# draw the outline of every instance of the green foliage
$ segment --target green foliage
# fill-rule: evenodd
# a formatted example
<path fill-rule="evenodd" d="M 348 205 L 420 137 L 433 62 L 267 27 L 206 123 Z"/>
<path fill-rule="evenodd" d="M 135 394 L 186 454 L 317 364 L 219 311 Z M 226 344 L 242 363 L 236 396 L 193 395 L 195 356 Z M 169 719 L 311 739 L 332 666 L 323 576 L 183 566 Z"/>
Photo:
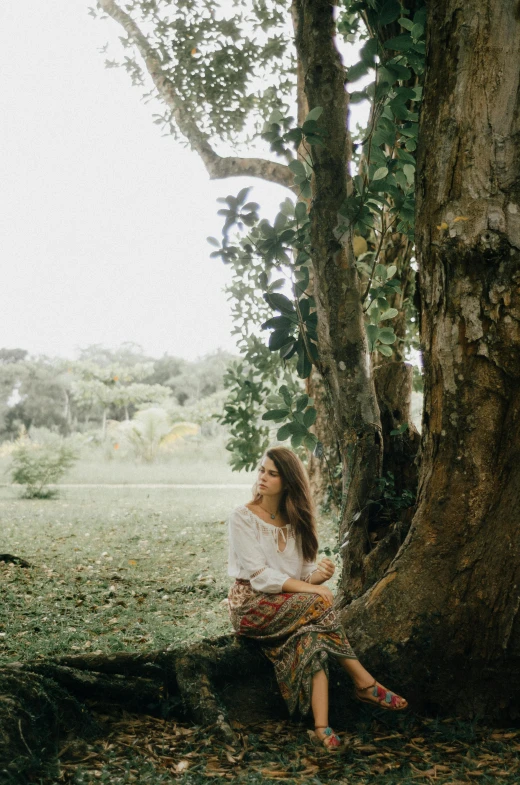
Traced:
<path fill-rule="evenodd" d="M 243 469 L 252 470 L 257 466 L 259 459 L 269 444 L 269 429 L 259 423 L 259 411 L 270 390 L 270 375 L 257 370 L 252 363 L 240 362 L 232 364 L 225 376 L 225 384 L 230 393 L 224 405 L 223 414 L 218 418 L 220 422 L 228 427 L 230 435 L 227 444 L 227 448 L 231 454 L 230 461 L 233 470 L 238 471 Z"/>
<path fill-rule="evenodd" d="M 280 110 L 275 110 L 264 125 L 261 137 L 270 144 L 271 151 L 285 157 L 290 161 L 289 167 L 294 174 L 294 184 L 300 187 L 300 196 L 308 199 L 311 195 L 310 180 L 312 172 L 311 159 L 311 146 L 326 146 L 326 132 L 320 125 L 319 120 L 323 112 L 323 107 L 314 107 L 308 114 L 301 127 L 294 125 L 294 117 L 284 116 Z M 293 160 L 296 152 L 300 147 L 307 156 L 302 160 Z"/>
<path fill-rule="evenodd" d="M 184 422 L 177 422 L 173 424 L 170 415 L 165 409 L 158 407 L 152 407 L 137 412 L 132 420 L 120 423 L 116 422 L 111 422 L 108 429 L 108 435 L 111 443 L 119 449 L 129 453 L 136 459 L 151 463 L 156 460 L 160 451 L 166 449 L 180 439 L 198 434 L 200 428 L 196 423 Z"/>
<path fill-rule="evenodd" d="M 233 142 L 257 130 L 258 117 L 282 106 L 285 98 L 293 93 L 295 86 L 295 64 L 293 50 L 288 44 L 291 39 L 290 17 L 285 4 L 277 0 L 242 0 L 231 5 L 210 0 L 199 2 L 188 0 L 173 3 L 166 0 L 134 0 L 125 4 L 124 8 L 145 35 L 149 44 L 160 60 L 162 73 L 168 80 L 199 129 L 220 141 Z M 134 84 L 148 90 L 147 78 L 136 56 L 133 43 L 125 35 L 120 38 L 122 50 L 118 58 L 106 61 L 107 67 L 120 67 L 126 70 Z M 154 114 L 154 123 L 177 138 L 179 133 L 173 112 L 167 109 Z M 152 88 L 147 98 L 156 93 Z"/>
<path fill-rule="evenodd" d="M 13 483 L 25 486 L 24 497 L 30 499 L 36 498 L 47 499 L 55 497 L 58 493 L 56 489 L 49 488 L 50 484 L 57 483 L 78 458 L 77 449 L 69 442 L 56 434 L 49 434 L 46 440 L 39 443 L 31 441 L 27 436 L 20 437 L 13 450 L 10 471 L 11 479 Z"/>
<path fill-rule="evenodd" d="M 129 419 L 143 406 L 156 405 L 169 408 L 177 405 L 190 407 L 223 390 L 223 375 L 234 355 L 219 350 L 193 362 L 167 355 L 158 360 L 146 355 L 139 346 L 127 343 L 114 350 L 96 344 L 81 350 L 78 361 L 41 357 L 28 358 L 23 350 L 0 350 L 0 441 L 16 439 L 22 427 L 29 431 L 42 427 L 66 436 L 77 430 L 86 430 L 106 419 L 118 420 Z M 192 420 L 191 416 L 185 414 L 177 420 Z"/>
<path fill-rule="evenodd" d="M 263 419 L 286 423 L 277 430 L 277 440 L 284 441 L 290 437 L 292 447 L 296 449 L 303 444 L 312 453 L 318 444 L 318 438 L 308 430 L 315 424 L 317 412 L 313 405 L 313 399 L 297 390 L 296 396 L 287 385 L 282 385 L 279 390 L 279 394 L 270 396 L 266 403 L 273 408 L 264 413 Z"/>
<path fill-rule="evenodd" d="M 389 519 L 399 516 L 400 512 L 415 503 L 415 496 L 411 491 L 407 490 L 398 493 L 395 487 L 395 479 L 392 472 L 389 472 L 378 479 L 377 484 L 379 494 L 377 502 L 373 502 L 380 508 L 379 516 L 380 520 Z M 402 435 L 405 429 L 399 431 Z"/>
<path fill-rule="evenodd" d="M 425 53 L 424 30 L 426 11 L 420 2 L 416 4 L 413 18 L 409 18 L 410 12 L 396 0 L 392 0 L 381 5 L 369 2 L 348 3 L 345 24 L 339 23 L 340 29 L 347 31 L 347 39 L 350 34 L 353 9 L 363 12 L 368 37 L 362 48 L 360 61 L 347 71 L 348 82 L 355 82 L 370 73 L 375 77 L 364 89 L 351 92 L 353 102 L 368 100 L 372 104 L 369 126 L 362 134 L 357 146 L 357 159 L 360 164 L 360 172 L 353 180 L 353 190 L 340 208 L 343 232 L 352 228 L 365 236 L 375 227 L 384 234 L 388 229 L 407 235 L 412 241 L 414 234 L 414 203 L 415 151 L 418 132 L 418 110 L 422 97 L 421 82 L 425 66 Z M 387 35 L 397 27 L 401 30 L 397 35 Z"/>

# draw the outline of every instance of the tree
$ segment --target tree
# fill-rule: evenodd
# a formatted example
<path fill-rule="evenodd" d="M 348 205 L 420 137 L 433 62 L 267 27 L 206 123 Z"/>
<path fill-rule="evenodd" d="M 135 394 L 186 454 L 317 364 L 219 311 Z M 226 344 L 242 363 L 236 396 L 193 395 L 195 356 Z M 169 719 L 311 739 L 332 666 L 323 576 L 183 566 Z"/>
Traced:
<path fill-rule="evenodd" d="M 153 84 L 151 94 L 159 98 L 166 109 L 165 115 L 156 115 L 156 122 L 166 128 L 175 136 L 182 136 L 200 156 L 212 178 L 246 175 L 270 180 L 298 192 L 300 188 L 292 166 L 266 159 L 222 157 L 216 152 L 223 142 L 251 146 L 250 136 L 244 133 L 249 125 L 259 128 L 270 110 L 281 117 L 286 111 L 286 102 L 296 105 L 299 119 L 305 118 L 306 101 L 303 89 L 302 72 L 290 43 L 288 22 L 291 18 L 286 2 L 242 3 L 232 9 L 206 4 L 160 2 L 156 3 L 134 2 L 123 7 L 113 0 L 100 0 L 98 7 L 118 23 L 124 29 L 123 47 L 131 51 L 118 62 L 110 61 L 109 65 L 121 65 L 128 70 L 135 84 L 146 85 L 141 61 Z M 230 392 L 230 405 L 238 411 L 236 400 L 245 393 L 237 387 Z M 246 465 L 260 456 L 238 455 L 236 465 Z M 268 381 L 263 370 L 259 373 L 271 388 L 279 376 L 279 371 Z M 253 24 L 256 34 L 252 37 L 244 26 Z M 294 155 L 286 150 L 283 157 L 290 163 Z M 321 409 L 323 396 L 318 394 L 316 403 Z M 317 426 L 327 419 L 322 411 Z M 233 61 L 233 77 L 228 72 L 228 66 Z M 327 438 L 328 430 L 322 429 L 321 438 Z M 260 438 L 247 443 L 262 445 Z M 133 54 L 134 48 L 140 54 L 140 62 Z"/>
<path fill-rule="evenodd" d="M 444 398 L 464 389 L 464 383 L 471 384 L 465 372 L 460 372 L 445 358 L 446 346 L 451 346 L 450 355 L 462 358 L 468 355 L 466 333 L 469 329 L 469 343 L 484 337 L 479 314 L 485 290 L 491 303 L 500 298 L 496 287 L 504 284 L 506 292 L 514 283 L 512 267 L 516 264 L 515 245 L 515 201 L 504 215 L 486 205 L 498 195 L 497 183 L 484 192 L 481 213 L 490 214 L 491 227 L 481 242 L 488 246 L 480 250 L 476 238 L 482 235 L 482 218 L 473 235 L 468 229 L 474 211 L 468 203 L 474 182 L 461 162 L 467 158 L 456 157 L 457 144 L 464 143 L 464 150 L 479 152 L 482 141 L 476 141 L 475 128 L 486 141 L 494 118 L 489 116 L 484 127 L 485 90 L 480 80 L 467 91 L 464 80 L 468 71 L 445 57 L 446 45 L 455 51 L 462 42 L 462 27 L 449 28 L 446 21 L 457 5 L 449 0 L 430 9 L 429 103 L 423 115 L 422 129 L 428 122 L 428 131 L 419 142 L 422 158 L 418 181 L 423 189 L 419 214 L 420 229 L 418 251 L 421 274 L 422 341 L 425 354 L 427 396 L 420 492 L 415 520 L 409 536 L 392 566 L 370 591 L 366 565 L 373 557 L 365 532 L 383 461 L 382 431 L 373 379 L 367 363 L 368 342 L 374 348 L 385 345 L 386 335 L 377 324 L 365 334 L 359 272 L 352 246 L 352 236 L 359 210 L 363 216 L 363 183 L 354 182 L 354 195 L 350 187 L 349 164 L 350 153 L 346 127 L 348 104 L 344 89 L 345 73 L 333 42 L 334 24 L 330 5 L 323 1 L 297 0 L 294 4 L 296 15 L 296 43 L 299 59 L 305 78 L 305 92 L 310 113 L 298 134 L 277 115 L 271 125 L 270 134 L 274 144 L 282 143 L 293 133 L 292 140 L 307 139 L 309 169 L 301 164 L 292 166 L 302 186 L 307 179 L 314 195 L 308 229 L 311 244 L 317 321 L 317 340 L 318 362 L 328 390 L 332 407 L 334 433 L 339 445 L 344 469 L 345 497 L 341 526 L 344 561 L 343 591 L 345 603 L 361 594 L 345 613 L 347 621 L 361 619 L 373 630 L 364 608 L 382 610 L 374 614 L 389 640 L 404 640 L 415 626 L 420 629 L 421 612 L 410 607 L 406 625 L 407 635 L 396 638 L 400 626 L 388 613 L 388 598 L 402 602 L 405 593 L 412 605 L 418 596 L 412 553 L 419 548 L 415 563 L 424 565 L 424 576 L 429 575 L 425 559 L 428 530 L 425 513 L 434 503 L 446 506 L 445 495 L 436 492 L 429 498 L 430 484 L 439 471 L 456 478 L 457 455 L 449 454 L 448 444 L 454 452 L 461 441 L 458 431 L 463 412 L 451 408 L 453 422 L 446 418 L 447 407 Z M 467 34 L 472 45 L 466 50 L 478 53 L 489 66 L 497 87 L 496 105 L 500 107 L 506 119 L 496 123 L 498 136 L 507 138 L 505 152 L 513 162 L 514 144 L 500 129 L 510 129 L 516 110 L 516 82 L 510 72 L 512 59 L 502 62 L 492 43 L 505 21 L 511 37 L 519 26 L 511 10 L 503 4 L 499 13 L 495 9 L 485 30 L 475 23 Z M 441 319 L 432 299 L 432 287 L 440 276 L 439 268 L 464 250 L 465 239 L 479 258 L 506 259 L 499 270 L 505 284 L 481 280 L 485 270 L 475 270 L 474 275 L 481 275 L 474 283 L 468 275 L 454 286 L 453 298 L 459 297 L 458 314 L 469 327 L 463 334 L 455 334 L 453 313 Z M 411 16 L 406 7 L 391 2 L 385 4 L 363 3 L 354 8 L 369 17 L 375 8 L 380 20 L 393 25 L 398 18 L 402 33 L 384 41 L 383 48 L 398 56 L 384 61 L 384 69 L 391 72 L 390 83 L 398 75 L 398 85 L 410 77 L 410 69 L 399 74 L 401 52 L 405 52 L 410 62 L 417 64 L 424 49 L 424 19 Z M 413 151 L 414 144 L 399 140 L 397 157 L 389 156 L 382 149 L 379 169 L 369 171 L 370 181 L 387 180 L 384 189 L 400 200 L 396 185 L 404 189 L 405 199 L 397 205 L 401 215 L 400 231 L 406 232 L 410 209 L 405 187 L 413 178 L 415 160 L 406 161 L 407 150 Z M 409 87 L 399 86 L 389 97 L 389 107 L 401 124 L 405 139 L 415 139 L 417 132 L 406 124 L 417 119 L 409 107 L 420 95 Z M 468 108 L 473 136 L 469 131 L 469 125 L 453 122 L 447 138 L 454 141 L 448 146 L 440 125 L 458 89 L 465 89 L 465 100 L 458 98 L 461 112 Z M 505 296 L 508 304 L 493 313 L 505 346 L 510 342 L 516 360 L 514 337 L 508 327 L 513 294 Z M 427 618 L 431 607 L 439 614 L 439 593 L 425 577 L 420 594 L 430 596 L 430 602 L 424 601 L 423 613 Z M 379 41 L 372 35 L 365 47 L 365 59 L 374 63 L 381 50 Z M 454 203 L 446 213 L 449 189 L 441 199 L 434 183 L 441 175 L 452 190 Z M 248 211 L 228 198 L 227 226 Z M 431 160 L 444 161 L 446 152 L 453 156 L 457 181 L 448 180 L 449 167 L 431 164 Z M 284 306 L 278 309 L 290 322 L 292 310 L 281 297 L 270 295 L 273 303 Z M 473 631 L 471 641 L 465 640 L 469 651 L 482 652 L 479 637 Z M 375 268 L 370 274 L 370 280 L 388 280 L 388 272 Z M 458 641 L 459 649 L 468 626 L 467 622 L 449 640 Z M 432 636 L 432 616 L 422 627 L 423 640 Z M 346 218 L 346 231 L 338 235 L 338 211 Z M 484 345 L 471 366 L 484 363 L 485 352 L 491 351 Z M 435 698 L 446 705 L 455 700 L 454 694 L 441 696 L 439 690 Z M 438 438 L 445 439 L 445 464 L 439 464 L 443 450 L 439 448 Z M 300 335 L 313 341 L 312 328 L 305 326 Z M 377 78 L 374 89 L 375 93 L 389 83 Z M 460 557 L 459 550 L 449 538 L 449 551 Z M 508 238 L 507 231 L 513 233 L 512 241 L 506 240 L 506 256 L 500 240 Z M 419 660 L 423 669 L 428 661 L 422 651 Z M 472 448 L 481 445 L 473 435 L 470 440 Z M 305 359 L 306 347 L 299 346 L 299 356 Z M 452 504 L 459 504 L 460 494 L 452 495 Z M 443 584 L 447 587 L 453 584 L 446 573 Z M 466 482 L 475 477 L 476 468 L 472 468 Z M 275 226 L 272 242 L 280 238 Z M 464 396 L 460 394 L 456 402 L 462 407 Z M 513 635 L 514 614 L 510 621 L 510 634 Z M 452 538 L 462 535 L 454 526 Z M 511 373 L 508 362 L 502 361 L 507 373 Z M 505 392 L 505 401 L 510 402 L 512 393 Z M 479 429 L 479 433 L 489 433 L 489 427 Z M 432 51 L 444 53 L 437 60 Z M 444 650 L 447 660 L 450 649 L 448 645 Z M 103 2 L 105 10 L 114 3 Z M 164 89 L 164 82 L 156 83 L 159 89 Z M 408 570 L 396 568 L 406 563 Z M 449 261 L 450 272 L 456 261 Z M 432 225 L 440 227 L 434 235 Z M 438 673 L 446 676 L 446 667 Z M 476 305 L 474 291 L 479 291 Z M 509 171 L 517 172 L 512 163 Z M 511 51 L 516 51 L 512 38 Z M 498 233 L 499 242 L 491 232 Z M 371 580 L 382 577 L 376 573 Z M 439 110 L 441 99 L 446 102 Z M 385 132 L 385 122 L 379 130 Z M 381 637 L 374 633 L 373 641 Z M 440 641 L 444 634 L 441 626 Z"/>
<path fill-rule="evenodd" d="M 65 435 L 69 435 L 71 428 L 71 411 L 69 391 L 70 385 L 70 377 L 67 372 L 66 363 L 59 359 L 45 357 L 27 358 L 27 352 L 20 350 L 5 350 L 1 351 L 0 366 L 0 383 L 2 390 L 2 436 L 13 439 L 17 437 L 22 426 L 28 430 L 31 426 L 47 428 Z"/>
<path fill-rule="evenodd" d="M 520 650 L 517 513 L 520 488 L 518 390 L 520 347 L 518 332 L 520 258 L 518 188 L 520 170 L 519 99 L 520 19 L 512 3 L 483 0 L 466 7 L 453 0 L 429 4 L 427 73 L 419 139 L 417 237 L 421 303 L 421 337 L 425 366 L 425 400 L 419 494 L 412 528 L 396 559 L 377 586 L 346 609 L 344 622 L 367 643 L 363 647 L 375 660 L 407 663 L 400 671 L 411 686 L 417 685 L 430 702 L 464 714 L 513 716 L 518 699 L 517 670 Z"/>
<path fill-rule="evenodd" d="M 519 102 L 520 16 L 511 2 L 443 0 L 428 5 L 427 67 L 418 148 L 417 256 L 420 275 L 421 337 L 425 367 L 425 400 L 419 492 L 415 514 L 408 536 L 382 577 L 349 603 L 349 587 L 342 583 L 343 619 L 359 655 L 400 683 L 416 704 L 507 721 L 517 716 L 520 631 L 518 504 L 520 493 L 520 339 L 517 327 L 520 310 Z M 333 8 L 326 0 L 295 0 L 298 17 L 297 44 L 306 77 L 306 91 L 310 112 L 322 107 L 320 127 L 327 132 L 327 142 L 314 153 L 312 178 L 315 196 L 310 215 L 317 310 L 319 355 L 330 383 L 336 432 L 345 464 L 359 467 L 349 481 L 363 503 L 382 455 L 378 415 L 362 321 L 359 281 L 356 277 L 350 233 L 340 242 L 336 232 L 338 210 L 349 182 L 344 72 L 334 47 Z M 232 738 L 217 685 L 221 679 L 236 686 L 241 672 L 259 669 L 256 653 L 225 638 L 185 650 L 150 655 L 68 658 L 57 664 L 38 664 L 25 674 L 27 684 L 51 676 L 78 694 L 121 690 L 121 680 L 110 681 L 110 673 L 126 673 L 130 683 L 126 695 L 141 686 L 153 700 L 153 667 L 162 686 L 164 679 L 199 720 L 213 722 Z M 353 537 L 363 520 L 349 500 L 342 526 Z M 2 676 L 14 696 L 23 676 L 17 668 L 15 687 L 11 672 Z M 352 412 L 344 411 L 348 389 L 355 389 L 358 403 Z M 13 697 L 9 722 L 23 714 Z M 371 555 L 357 551 L 361 570 Z"/>

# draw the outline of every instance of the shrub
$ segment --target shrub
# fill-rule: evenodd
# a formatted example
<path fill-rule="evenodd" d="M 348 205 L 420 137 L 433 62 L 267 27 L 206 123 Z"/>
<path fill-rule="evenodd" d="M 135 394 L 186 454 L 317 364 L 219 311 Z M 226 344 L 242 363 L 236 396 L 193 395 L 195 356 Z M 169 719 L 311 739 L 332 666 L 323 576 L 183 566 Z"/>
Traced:
<path fill-rule="evenodd" d="M 46 438 L 44 442 L 39 443 L 31 440 L 27 436 L 23 436 L 18 439 L 12 452 L 12 460 L 10 468 L 10 475 L 13 483 L 25 486 L 23 498 L 34 498 L 47 499 L 56 497 L 58 493 L 57 489 L 49 488 L 50 484 L 57 483 L 78 458 L 77 450 L 65 439 L 55 434 Z"/>
<path fill-rule="evenodd" d="M 189 436 L 197 435 L 200 429 L 198 424 L 189 422 L 177 422 L 172 424 L 169 414 L 163 409 L 159 407 L 154 407 L 138 411 L 132 421 L 118 422 L 110 422 L 108 429 L 108 434 L 114 449 L 123 446 L 123 454 L 128 453 L 132 454 L 136 459 L 151 463 L 155 461 L 160 452 L 164 452 L 179 440 Z"/>

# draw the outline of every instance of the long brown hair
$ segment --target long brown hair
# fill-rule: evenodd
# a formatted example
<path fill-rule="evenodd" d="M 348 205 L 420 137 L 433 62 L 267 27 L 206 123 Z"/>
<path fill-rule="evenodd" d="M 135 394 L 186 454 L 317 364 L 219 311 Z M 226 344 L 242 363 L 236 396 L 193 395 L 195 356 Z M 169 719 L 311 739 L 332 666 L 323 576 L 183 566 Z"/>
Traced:
<path fill-rule="evenodd" d="M 305 560 L 312 561 L 316 558 L 318 547 L 315 512 L 308 476 L 302 461 L 288 448 L 277 446 L 267 450 L 264 457 L 271 458 L 281 476 L 283 491 L 279 509 L 282 514 L 293 527 Z M 255 486 L 253 503 L 257 503 L 262 497 Z"/>

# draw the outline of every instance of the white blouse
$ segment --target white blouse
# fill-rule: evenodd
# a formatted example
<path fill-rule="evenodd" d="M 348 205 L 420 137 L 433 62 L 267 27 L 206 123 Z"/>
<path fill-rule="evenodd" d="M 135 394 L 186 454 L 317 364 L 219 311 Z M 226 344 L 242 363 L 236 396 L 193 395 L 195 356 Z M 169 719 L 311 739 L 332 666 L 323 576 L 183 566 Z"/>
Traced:
<path fill-rule="evenodd" d="M 232 512 L 229 519 L 229 554 L 228 573 L 231 577 L 250 581 L 254 590 L 269 593 L 281 593 L 284 582 L 289 578 L 307 580 L 316 568 L 315 563 L 305 561 L 295 537 L 295 532 L 291 525 L 282 528 L 266 522 L 255 514 L 243 504 Z M 286 540 L 283 552 L 279 550 L 279 536 Z"/>

